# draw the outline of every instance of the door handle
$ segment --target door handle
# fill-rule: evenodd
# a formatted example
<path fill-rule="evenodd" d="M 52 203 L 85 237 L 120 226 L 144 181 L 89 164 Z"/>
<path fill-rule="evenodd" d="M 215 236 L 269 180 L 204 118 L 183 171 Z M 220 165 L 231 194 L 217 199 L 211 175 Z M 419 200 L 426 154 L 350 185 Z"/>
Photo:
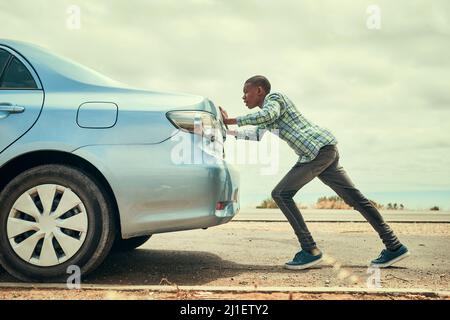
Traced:
<path fill-rule="evenodd" d="M 21 106 L 15 104 L 3 102 L 0 102 L 0 120 L 3 119 L 7 118 L 9 115 L 10 114 L 19 113 L 23 113 L 25 110 L 25 108 Z"/>
<path fill-rule="evenodd" d="M 15 113 L 23 113 L 25 110 L 25 108 L 21 106 L 15 104 L 9 103 L 0 103 L 0 112 Z"/>

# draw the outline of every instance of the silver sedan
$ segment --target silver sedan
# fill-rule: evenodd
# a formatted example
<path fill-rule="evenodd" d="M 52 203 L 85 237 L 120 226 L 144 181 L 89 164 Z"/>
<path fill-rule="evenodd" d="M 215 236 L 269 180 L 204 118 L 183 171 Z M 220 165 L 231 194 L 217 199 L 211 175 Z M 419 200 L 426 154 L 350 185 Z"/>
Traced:
<path fill-rule="evenodd" d="M 25 281 L 52 281 L 66 279 L 68 267 L 77 266 L 84 275 L 97 268 L 111 250 L 130 250 L 144 243 L 152 234 L 191 229 L 206 228 L 230 221 L 239 209 L 239 176 L 224 159 L 224 143 L 226 132 L 219 112 L 211 101 L 201 96 L 134 89 L 110 79 L 81 65 L 56 55 L 38 46 L 17 41 L 0 40 L 0 263 L 12 276 Z"/>

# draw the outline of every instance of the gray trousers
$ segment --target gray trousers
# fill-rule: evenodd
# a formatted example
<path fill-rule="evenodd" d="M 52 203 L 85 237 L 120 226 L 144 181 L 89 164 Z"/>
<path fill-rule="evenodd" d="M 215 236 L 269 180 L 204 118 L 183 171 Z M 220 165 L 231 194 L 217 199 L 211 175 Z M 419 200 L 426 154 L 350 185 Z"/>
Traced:
<path fill-rule="evenodd" d="M 307 163 L 297 163 L 285 176 L 272 191 L 272 197 L 287 218 L 296 233 L 302 249 L 308 251 L 317 247 L 306 225 L 302 216 L 292 197 L 305 185 L 313 179 L 317 177 L 336 192 L 344 201 L 362 214 L 379 235 L 387 249 L 392 250 L 396 250 L 402 245 L 391 229 L 385 222 L 379 212 L 369 200 L 363 196 L 359 190 L 354 185 L 342 166 L 339 163 L 339 154 L 336 145 L 328 145 L 320 149 L 317 157 L 313 160 Z"/>

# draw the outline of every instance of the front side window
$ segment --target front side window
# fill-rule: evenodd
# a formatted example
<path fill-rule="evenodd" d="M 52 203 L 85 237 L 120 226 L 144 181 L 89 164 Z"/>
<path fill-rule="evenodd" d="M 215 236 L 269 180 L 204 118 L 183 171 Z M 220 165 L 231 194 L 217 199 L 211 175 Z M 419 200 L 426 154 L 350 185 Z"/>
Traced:
<path fill-rule="evenodd" d="M 36 84 L 32 76 L 29 71 L 17 58 L 13 58 L 7 66 L 2 75 L 0 81 L 0 89 L 37 89 Z"/>
<path fill-rule="evenodd" d="M 1 77 L 3 70 L 7 63 L 10 56 L 10 55 L 7 51 L 0 49 L 0 77 Z"/>

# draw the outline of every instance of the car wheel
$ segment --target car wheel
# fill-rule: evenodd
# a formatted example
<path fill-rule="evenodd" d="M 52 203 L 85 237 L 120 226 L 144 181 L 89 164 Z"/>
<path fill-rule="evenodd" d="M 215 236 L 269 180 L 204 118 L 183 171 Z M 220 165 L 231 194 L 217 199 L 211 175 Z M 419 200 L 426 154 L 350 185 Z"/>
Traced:
<path fill-rule="evenodd" d="M 113 212 L 106 195 L 93 178 L 74 167 L 62 165 L 44 165 L 27 170 L 13 179 L 0 194 L 0 263 L 9 274 L 23 281 L 51 281 L 68 279 L 68 266 L 78 266 L 82 276 L 94 270 L 104 259 L 109 252 L 114 241 L 115 231 Z"/>
<path fill-rule="evenodd" d="M 150 239 L 151 235 L 146 235 L 148 236 L 143 236 L 135 237 L 128 239 L 122 239 L 116 238 L 115 242 L 112 248 L 113 253 L 114 252 L 124 252 L 131 251 L 142 245 L 147 241 Z"/>

